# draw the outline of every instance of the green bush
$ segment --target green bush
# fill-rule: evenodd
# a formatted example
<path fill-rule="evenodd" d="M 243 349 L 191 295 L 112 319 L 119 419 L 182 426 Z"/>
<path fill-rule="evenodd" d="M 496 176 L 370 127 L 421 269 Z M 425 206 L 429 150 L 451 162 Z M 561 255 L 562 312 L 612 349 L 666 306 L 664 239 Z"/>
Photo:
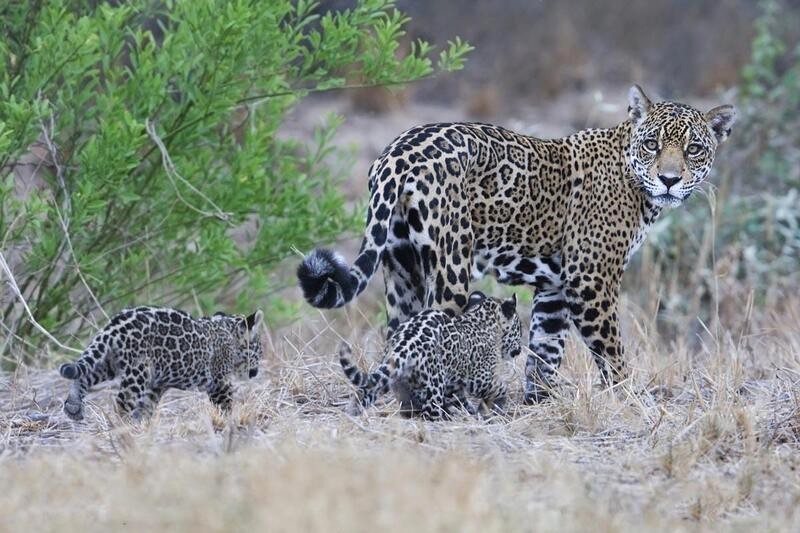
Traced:
<path fill-rule="evenodd" d="M 270 289 L 270 269 L 297 248 L 306 249 L 340 235 L 354 223 L 337 190 L 338 172 L 332 164 L 334 119 L 308 145 L 275 137 L 284 115 L 308 93 L 346 87 L 347 79 L 371 86 L 409 82 L 442 70 L 459 69 L 469 46 L 456 39 L 432 61 L 432 47 L 417 41 L 403 58 L 397 51 L 407 19 L 387 0 L 361 0 L 353 9 L 319 15 L 315 1 L 299 0 L 135 0 L 110 4 L 93 0 L 13 0 L 0 8 L 0 248 L 37 322 L 59 337 L 81 331 L 91 321 L 103 322 L 102 307 L 110 313 L 133 303 L 198 306 L 206 311 L 220 303 L 232 311 L 246 311 L 263 304 Z M 0 301 L 0 322 L 9 341 L 0 344 L 0 357 L 14 344 L 41 348 L 42 340 L 8 283 Z"/>

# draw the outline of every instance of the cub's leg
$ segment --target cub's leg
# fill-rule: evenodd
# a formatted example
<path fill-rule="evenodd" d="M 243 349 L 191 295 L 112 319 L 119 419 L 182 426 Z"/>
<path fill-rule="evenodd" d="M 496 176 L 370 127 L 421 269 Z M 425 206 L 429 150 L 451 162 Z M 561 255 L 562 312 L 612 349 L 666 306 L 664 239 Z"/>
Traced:
<path fill-rule="evenodd" d="M 226 381 L 218 381 L 213 384 L 207 393 L 212 403 L 218 407 L 225 413 L 231 412 L 233 400 L 233 387 L 229 381 L 225 380 Z"/>
<path fill-rule="evenodd" d="M 493 413 L 498 414 L 503 414 L 506 412 L 507 394 L 507 386 L 503 383 L 494 384 L 490 390 L 483 398 L 482 404 L 485 409 L 485 414 Z"/>
<path fill-rule="evenodd" d="M 116 411 L 121 417 L 128 418 L 132 416 L 139 402 L 139 398 L 146 389 L 147 379 L 143 374 L 144 370 L 130 365 L 125 365 L 121 371 L 121 378 L 120 389 L 116 398 Z"/>
<path fill-rule="evenodd" d="M 151 386 L 153 385 L 151 383 L 139 396 L 137 400 L 136 405 L 130 417 L 135 420 L 145 420 L 150 418 L 154 413 L 166 389 Z"/>
<path fill-rule="evenodd" d="M 433 360 L 427 359 L 418 362 L 414 369 L 414 377 L 413 381 L 416 385 L 414 394 L 418 400 L 419 406 L 419 414 L 424 418 L 432 420 L 436 420 L 449 417 L 445 407 L 445 387 L 443 371 L 441 364 L 438 359 Z"/>
<path fill-rule="evenodd" d="M 458 409 L 464 409 L 471 415 L 477 415 L 478 411 L 471 401 L 467 398 L 465 388 L 463 383 L 460 382 L 456 384 L 449 384 L 445 391 L 444 407 L 445 411 L 451 414 Z"/>
<path fill-rule="evenodd" d="M 534 296 L 529 335 L 529 347 L 531 351 L 526 364 L 526 376 L 525 403 L 532 403 L 541 401 L 547 398 L 553 383 L 553 378 L 562 361 L 566 338 L 571 322 L 571 317 L 565 296 L 561 289 L 537 291 Z"/>

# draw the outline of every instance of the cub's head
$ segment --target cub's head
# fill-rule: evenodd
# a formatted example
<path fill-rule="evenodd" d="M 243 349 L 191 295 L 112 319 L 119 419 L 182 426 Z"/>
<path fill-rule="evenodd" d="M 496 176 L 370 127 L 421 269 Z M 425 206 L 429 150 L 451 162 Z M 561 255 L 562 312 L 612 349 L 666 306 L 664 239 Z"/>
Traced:
<path fill-rule="evenodd" d="M 224 328 L 232 332 L 238 346 L 235 356 L 234 363 L 235 372 L 242 379 L 256 377 L 263 354 L 260 338 L 258 331 L 263 318 L 263 311 L 259 310 L 246 317 L 228 315 L 221 312 L 215 313 L 211 320 L 217 323 L 224 323 Z"/>
<path fill-rule="evenodd" d="M 705 114 L 687 105 L 670 102 L 652 103 L 637 84 L 629 90 L 629 114 L 632 127 L 629 160 L 635 179 L 653 204 L 663 207 L 675 207 L 681 204 L 706 178 L 712 166 L 717 147 L 726 140 L 736 119 L 736 112 L 734 106 L 726 105 L 713 108 Z"/>
<path fill-rule="evenodd" d="M 501 355 L 506 358 L 511 359 L 519 355 L 522 351 L 521 322 L 516 310 L 516 294 L 507 299 L 490 298 L 478 290 L 470 294 L 465 312 L 477 312 L 485 314 L 487 326 L 493 318 L 498 321 L 502 333 L 501 344 Z"/>

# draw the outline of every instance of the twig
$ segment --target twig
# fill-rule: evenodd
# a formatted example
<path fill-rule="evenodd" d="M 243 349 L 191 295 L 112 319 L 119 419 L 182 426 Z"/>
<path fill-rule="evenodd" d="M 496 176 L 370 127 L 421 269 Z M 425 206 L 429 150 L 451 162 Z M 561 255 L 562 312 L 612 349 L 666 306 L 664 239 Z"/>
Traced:
<path fill-rule="evenodd" d="M 207 196 L 201 191 L 195 187 L 178 173 L 170 156 L 163 142 L 156 132 L 154 124 L 147 118 L 145 122 L 146 131 L 161 153 L 163 166 L 166 174 L 176 192 L 178 199 L 190 209 L 205 217 L 214 217 L 226 222 L 230 222 L 231 214 L 223 211 Z M 180 181 L 214 208 L 215 212 L 207 212 L 190 204 L 182 195 L 176 183 L 176 179 Z"/>
<path fill-rule="evenodd" d="M 76 272 L 79 278 L 96 306 L 107 320 L 109 320 L 109 316 L 105 311 L 86 280 L 80 268 L 79 263 L 72 244 L 69 229 L 69 214 L 72 210 L 71 203 L 71 198 L 67 189 L 62 166 L 58 163 L 58 156 L 57 149 L 51 138 L 55 128 L 53 114 L 49 118 L 49 130 L 42 121 L 41 128 L 45 143 L 51 157 L 52 163 L 56 170 L 56 177 L 64 197 L 65 209 L 66 217 L 54 200 L 54 205 L 56 213 L 65 236 L 65 241 L 70 254 L 72 256 Z"/>
<path fill-rule="evenodd" d="M 67 350 L 78 354 L 82 354 L 82 350 L 75 349 L 64 345 L 59 341 L 42 326 L 37 322 L 32 313 L 20 290 L 12 273 L 1 251 L 0 253 L 0 266 L 8 279 L 8 282 L 15 294 L 22 304 L 32 324 L 42 333 L 61 349 Z"/>

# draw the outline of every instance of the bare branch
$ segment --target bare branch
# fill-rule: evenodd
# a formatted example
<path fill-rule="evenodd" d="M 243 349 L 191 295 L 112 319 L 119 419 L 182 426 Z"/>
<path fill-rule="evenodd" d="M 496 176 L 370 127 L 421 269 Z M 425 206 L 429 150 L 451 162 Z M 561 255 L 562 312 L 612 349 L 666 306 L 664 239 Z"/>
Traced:
<path fill-rule="evenodd" d="M 160 150 L 162 158 L 162 163 L 166 174 L 173 186 L 180 201 L 190 209 L 205 217 L 214 217 L 226 222 L 230 222 L 231 214 L 223 211 L 206 195 L 201 191 L 195 187 L 178 173 L 163 142 L 156 132 L 153 122 L 148 119 L 145 122 L 146 131 L 152 140 Z M 189 203 L 182 195 L 176 183 L 176 179 L 180 181 L 214 208 L 215 212 L 207 212 Z"/>
<path fill-rule="evenodd" d="M 67 189 L 63 169 L 59 162 L 57 149 L 52 139 L 53 133 L 55 128 L 54 121 L 54 115 L 49 116 L 49 128 L 42 121 L 41 126 L 42 134 L 47 148 L 50 154 L 53 165 L 56 171 L 56 177 L 64 198 L 64 215 L 54 198 L 54 207 L 65 237 L 65 242 L 72 257 L 77 275 L 87 291 L 96 306 L 108 321 L 109 316 L 105 311 L 86 280 L 80 268 L 79 263 L 72 244 L 69 231 L 69 215 L 72 211 L 71 202 L 71 197 Z"/>
<path fill-rule="evenodd" d="M 61 349 L 80 354 L 82 350 L 75 349 L 64 345 L 59 341 L 42 326 L 37 322 L 32 313 L 19 288 L 11 270 L 6 261 L 1 251 L 0 254 L 0 266 L 8 279 L 8 282 L 15 294 L 22 304 L 31 323 L 42 333 Z"/>

